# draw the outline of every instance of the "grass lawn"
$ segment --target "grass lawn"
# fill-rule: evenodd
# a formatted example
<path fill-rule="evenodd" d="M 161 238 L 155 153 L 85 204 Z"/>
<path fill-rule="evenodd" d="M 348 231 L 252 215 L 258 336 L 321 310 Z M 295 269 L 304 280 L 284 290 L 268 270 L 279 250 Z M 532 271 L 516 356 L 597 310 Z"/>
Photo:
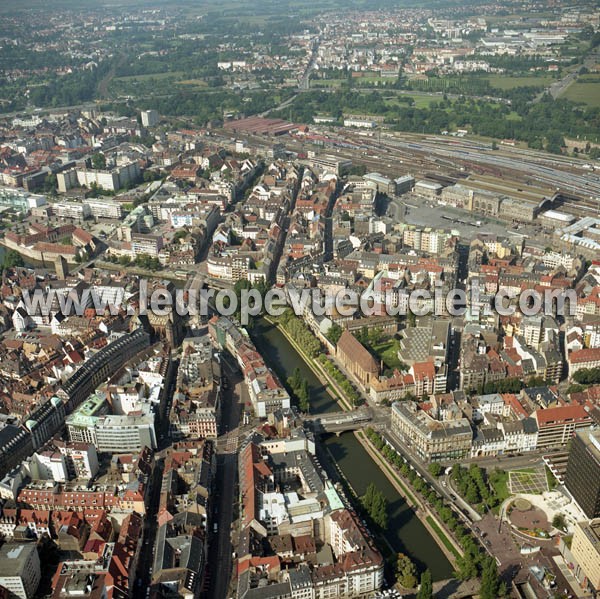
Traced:
<path fill-rule="evenodd" d="M 550 491 L 554 490 L 557 485 L 558 485 L 558 481 L 551 471 L 546 465 L 545 467 L 548 486 L 548 487 Z"/>
<path fill-rule="evenodd" d="M 178 78 L 182 77 L 186 73 L 183 71 L 171 71 L 173 72 L 153 73 L 136 75 L 117 77 L 114 78 L 114 81 L 124 82 L 128 82 L 136 80 L 141 81 L 152 79 L 161 80 L 159 79 L 174 78 Z"/>
<path fill-rule="evenodd" d="M 509 486 L 514 493 L 525 493 L 540 494 L 548 489 L 548 483 L 546 471 L 541 469 L 525 468 L 527 469 L 514 470 L 509 472 Z"/>
<path fill-rule="evenodd" d="M 343 83 L 347 81 L 347 79 L 311 79 L 310 84 L 310 89 L 314 88 L 317 89 L 321 87 L 340 87 Z"/>
<path fill-rule="evenodd" d="M 390 369 L 396 368 L 400 369 L 403 365 L 397 354 L 399 347 L 399 340 L 392 338 L 384 340 L 373 346 L 373 351 L 383 360 L 386 367 Z"/>
<path fill-rule="evenodd" d="M 501 75 L 499 74 L 486 77 L 492 87 L 498 88 L 504 90 L 514 89 L 518 87 L 539 86 L 544 87 L 550 84 L 553 80 L 552 76 L 548 75 L 528 76 L 519 76 Z"/>
<path fill-rule="evenodd" d="M 597 108 L 600 107 L 600 76 L 589 75 L 591 76 L 581 76 L 568 87 L 563 93 L 561 97 L 577 102 L 582 102 L 591 107 Z"/>
<path fill-rule="evenodd" d="M 432 95 L 416 91 L 404 91 L 400 92 L 395 92 L 398 96 L 411 97 L 414 101 L 414 106 L 417 108 L 428 108 L 432 103 L 441 101 L 443 98 L 443 94 Z M 386 105 L 408 107 L 409 103 L 399 101 L 392 97 L 393 98 L 386 98 Z"/>
<path fill-rule="evenodd" d="M 507 499 L 511 494 L 508 488 L 508 472 L 500 472 L 496 471 L 494 472 L 488 472 L 488 479 L 490 484 L 493 488 L 495 495 L 499 498 L 500 503 Z"/>
<path fill-rule="evenodd" d="M 208 85 L 206 81 L 201 79 L 188 79 L 190 80 L 186 80 L 176 81 L 177 85 L 193 86 L 198 87 L 207 87 L 207 84 Z"/>

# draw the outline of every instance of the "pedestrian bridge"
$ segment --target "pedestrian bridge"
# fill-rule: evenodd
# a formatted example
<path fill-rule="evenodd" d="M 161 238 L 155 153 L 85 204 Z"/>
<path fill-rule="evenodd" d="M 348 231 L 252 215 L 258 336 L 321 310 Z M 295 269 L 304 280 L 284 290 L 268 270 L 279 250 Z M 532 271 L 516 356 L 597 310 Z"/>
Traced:
<path fill-rule="evenodd" d="M 304 423 L 316 433 L 338 433 L 361 429 L 372 420 L 372 414 L 368 408 L 363 407 L 352 411 L 342 411 L 329 413 L 316 416 L 308 416 L 304 418 Z"/>

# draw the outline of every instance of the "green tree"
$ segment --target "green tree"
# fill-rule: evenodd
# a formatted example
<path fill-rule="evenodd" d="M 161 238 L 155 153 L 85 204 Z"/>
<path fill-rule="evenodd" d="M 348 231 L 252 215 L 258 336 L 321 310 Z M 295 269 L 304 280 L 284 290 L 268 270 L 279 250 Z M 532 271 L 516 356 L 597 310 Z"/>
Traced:
<path fill-rule="evenodd" d="M 101 170 L 106 168 L 106 158 L 104 154 L 98 152 L 93 154 L 91 160 L 92 166 L 94 169 Z"/>
<path fill-rule="evenodd" d="M 433 475 L 431 476 L 438 477 L 442 472 L 443 468 L 439 463 L 435 462 L 432 462 L 428 467 L 429 472 Z"/>
<path fill-rule="evenodd" d="M 381 491 L 376 488 L 375 484 L 372 481 L 368 486 L 365 493 L 360 501 L 373 522 L 382 529 L 387 528 L 388 519 L 387 508 L 387 500 Z"/>
<path fill-rule="evenodd" d="M 556 513 L 552 521 L 552 525 L 553 527 L 561 530 L 565 529 L 566 525 L 566 523 L 565 519 L 563 515 L 559 513 Z"/>
<path fill-rule="evenodd" d="M 416 599 L 433 599 L 433 593 L 432 578 L 429 569 L 426 569 L 421 575 L 420 582 L 420 586 L 417 594 Z"/>
<path fill-rule="evenodd" d="M 478 573 L 477 565 L 478 557 L 474 552 L 478 552 L 476 548 L 468 552 L 463 543 L 463 548 L 465 548 L 465 552 L 463 556 L 458 557 L 456 561 L 456 570 L 455 574 L 458 579 L 463 580 L 467 580 L 475 578 Z M 474 545 L 474 541 L 469 538 L 469 542 Z"/>
<path fill-rule="evenodd" d="M 13 249 L 7 251 L 4 257 L 2 265 L 2 269 L 7 269 L 24 266 L 24 261 L 20 253 Z"/>
<path fill-rule="evenodd" d="M 417 574 L 416 567 L 410 558 L 406 555 L 400 552 L 397 557 L 396 570 L 399 583 L 404 587 L 410 589 L 415 587 L 417 583 Z"/>
<path fill-rule="evenodd" d="M 578 370 L 575 372 L 572 378 L 578 383 L 583 385 L 594 384 L 600 383 L 600 366 L 595 368 L 586 368 Z"/>
<path fill-rule="evenodd" d="M 332 344 L 336 345 L 343 332 L 343 328 L 339 324 L 333 323 L 327 331 L 326 336 Z"/>
<path fill-rule="evenodd" d="M 506 595 L 506 587 L 503 585 L 499 575 L 496 561 L 493 557 L 488 556 L 483 559 L 482 565 L 481 584 L 479 595 L 481 599 L 496 599 Z"/>

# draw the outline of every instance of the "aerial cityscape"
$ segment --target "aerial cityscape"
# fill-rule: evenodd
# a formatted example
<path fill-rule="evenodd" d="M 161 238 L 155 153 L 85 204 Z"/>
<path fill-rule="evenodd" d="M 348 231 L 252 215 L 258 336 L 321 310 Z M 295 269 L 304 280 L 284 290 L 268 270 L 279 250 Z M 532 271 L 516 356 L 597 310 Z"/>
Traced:
<path fill-rule="evenodd" d="M 600 592 L 600 4 L 596 1 L 373 0 L 276 1 L 155 0 L 24 2 L 0 6 L 0 599 L 331 599 L 596 598 Z"/>

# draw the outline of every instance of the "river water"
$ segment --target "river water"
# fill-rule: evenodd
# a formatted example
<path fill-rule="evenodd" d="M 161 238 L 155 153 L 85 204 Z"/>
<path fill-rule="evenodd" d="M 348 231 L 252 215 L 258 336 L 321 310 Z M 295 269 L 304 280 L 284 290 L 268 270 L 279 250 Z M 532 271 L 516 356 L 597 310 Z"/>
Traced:
<path fill-rule="evenodd" d="M 339 436 L 329 435 L 324 438 L 325 445 L 358 495 L 364 494 L 369 483 L 374 482 L 376 486 L 385 496 L 388 502 L 389 526 L 384 536 L 395 552 L 403 552 L 410 556 L 420 571 L 429 567 L 434 580 L 443 580 L 452 576 L 452 566 L 428 531 L 353 434 L 349 432 Z M 263 319 L 255 320 L 252 336 L 258 349 L 268 363 L 284 381 L 298 366 L 303 377 L 307 379 L 310 390 L 311 413 L 316 414 L 337 411 L 341 409 L 306 363 L 278 329 Z"/>

